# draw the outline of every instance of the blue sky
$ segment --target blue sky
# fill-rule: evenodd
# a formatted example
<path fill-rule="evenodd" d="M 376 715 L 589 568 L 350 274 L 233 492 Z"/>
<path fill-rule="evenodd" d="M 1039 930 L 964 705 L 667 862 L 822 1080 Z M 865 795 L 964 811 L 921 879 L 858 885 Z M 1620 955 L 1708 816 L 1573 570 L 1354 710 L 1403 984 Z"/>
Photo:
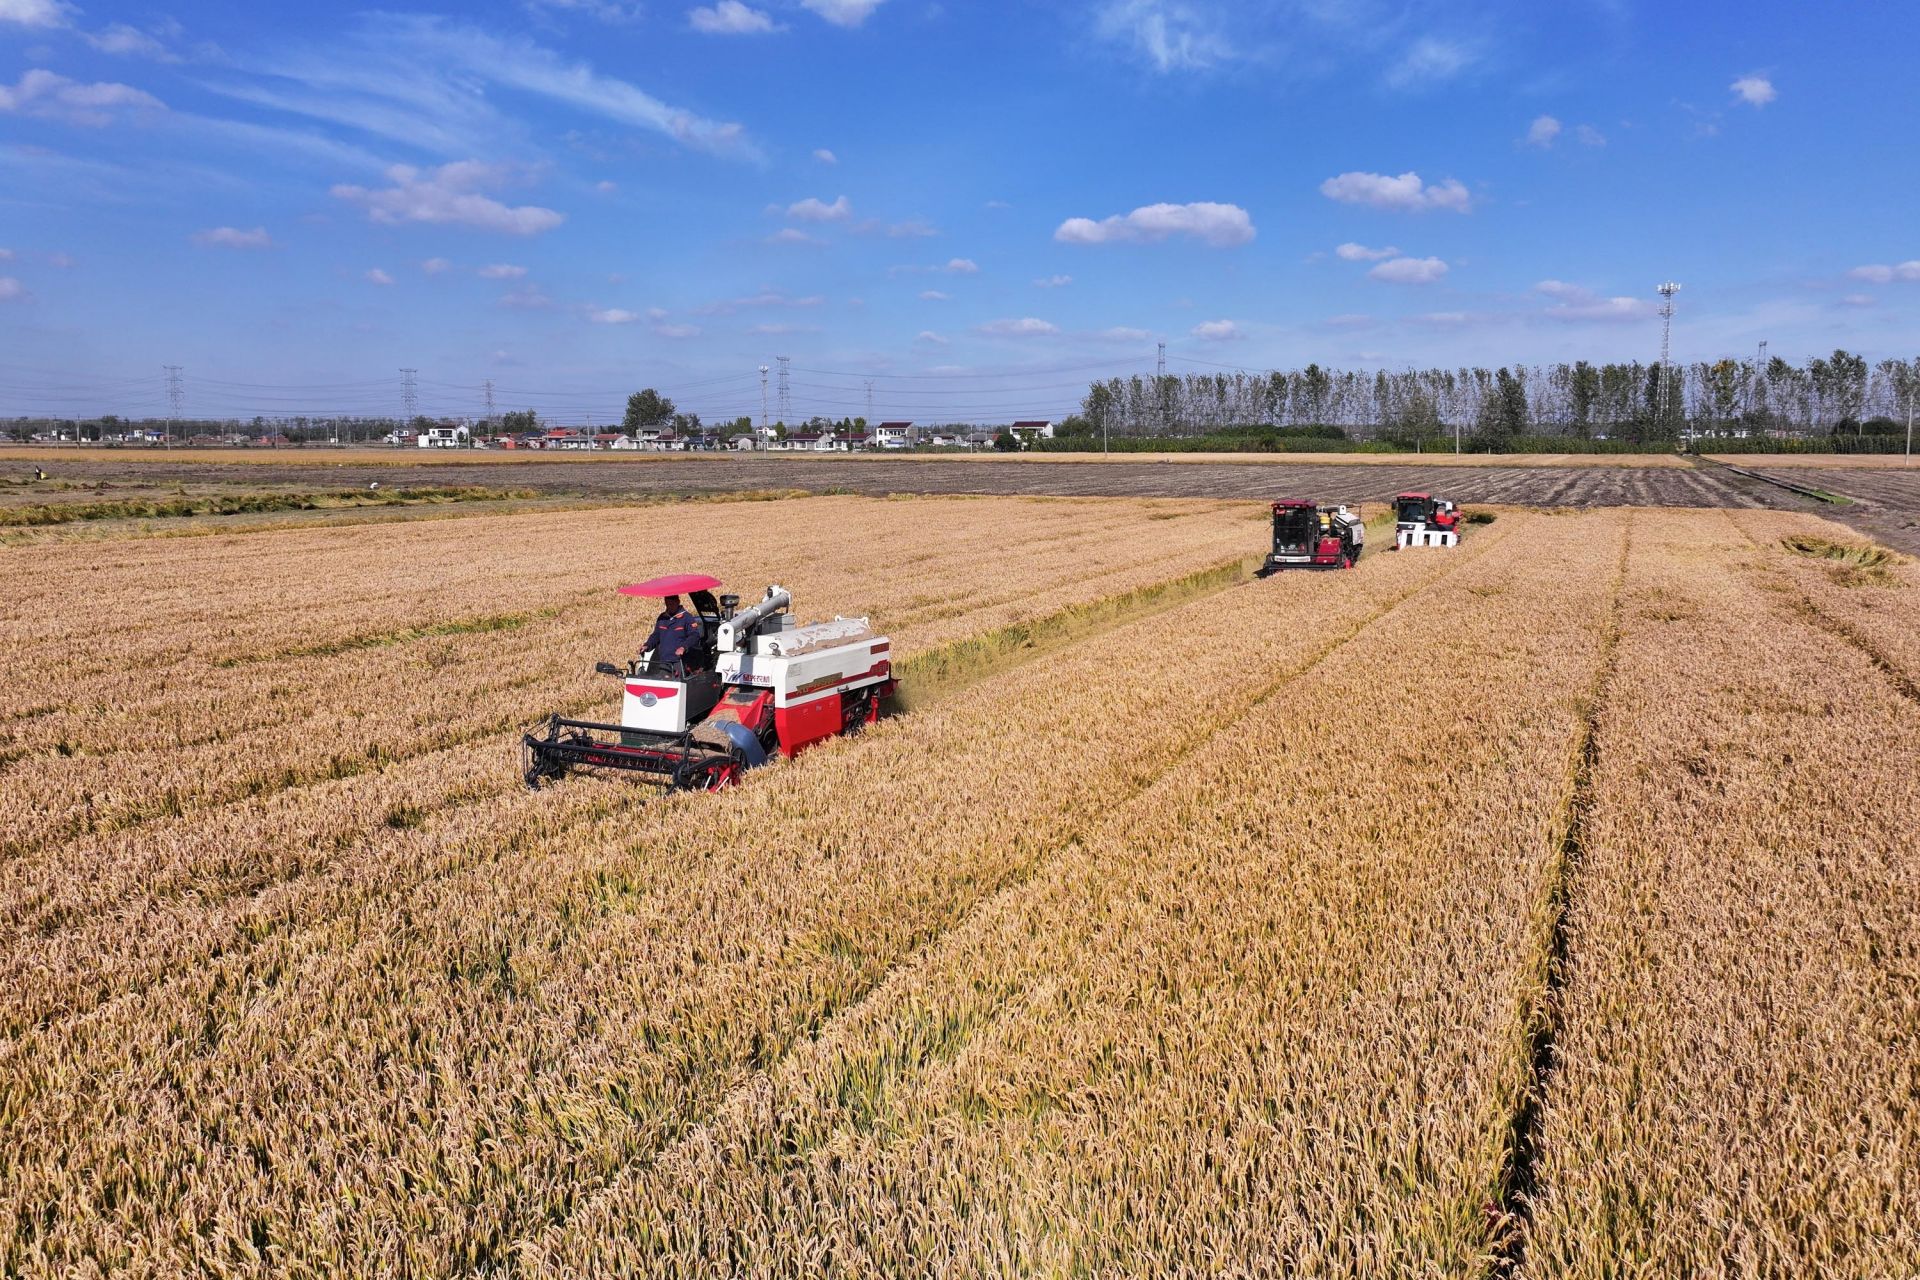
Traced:
<path fill-rule="evenodd" d="M 1879 358 L 1920 350 L 1920 250 L 1911 144 L 1920 110 L 1908 68 L 1920 21 L 1909 7 L 1388 0 L 1065 0 L 1044 6 L 891 0 L 555 0 L 378 10 L 194 0 L 157 8 L 77 0 L 0 0 L 0 411 L 163 411 L 162 364 L 184 365 L 190 413 L 397 412 L 401 367 L 418 368 L 422 411 L 475 412 L 490 378 L 500 405 L 605 420 L 628 389 L 653 384 L 711 417 L 760 412 L 759 366 L 790 355 L 795 413 L 862 414 L 870 378 L 877 416 L 986 420 L 1062 411 L 1101 373 L 1149 372 L 1162 339 L 1173 371 L 1328 364 L 1366 367 L 1657 356 L 1656 284 L 1681 280 L 1675 358 L 1856 349 Z"/>

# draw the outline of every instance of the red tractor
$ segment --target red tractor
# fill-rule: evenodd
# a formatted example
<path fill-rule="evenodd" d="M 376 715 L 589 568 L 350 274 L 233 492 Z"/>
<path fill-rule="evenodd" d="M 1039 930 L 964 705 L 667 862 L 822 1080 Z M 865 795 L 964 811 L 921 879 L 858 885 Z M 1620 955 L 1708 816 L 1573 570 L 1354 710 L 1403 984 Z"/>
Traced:
<path fill-rule="evenodd" d="M 1358 561 L 1364 547 L 1365 527 L 1360 517 L 1343 505 L 1322 507 L 1310 502 L 1283 500 L 1272 503 L 1272 548 L 1257 576 L 1265 577 L 1284 569 L 1348 569 Z"/>

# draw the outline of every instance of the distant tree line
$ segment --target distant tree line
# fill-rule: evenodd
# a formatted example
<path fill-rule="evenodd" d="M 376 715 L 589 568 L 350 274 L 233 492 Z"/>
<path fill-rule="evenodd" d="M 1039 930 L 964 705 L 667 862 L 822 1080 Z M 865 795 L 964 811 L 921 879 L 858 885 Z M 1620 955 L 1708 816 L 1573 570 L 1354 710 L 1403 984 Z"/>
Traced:
<path fill-rule="evenodd" d="M 1674 365 L 1665 379 L 1658 363 L 1573 363 L 1369 372 L 1328 369 L 1315 364 L 1294 371 L 1214 373 L 1118 378 L 1095 382 L 1061 435 L 1181 438 L 1224 437 L 1281 442 L 1313 436 L 1423 449 L 1451 443 L 1457 432 L 1466 448 L 1498 451 L 1522 446 L 1540 437 L 1662 445 L 1694 436 L 1855 437 L 1902 433 L 1910 396 L 1920 389 L 1920 360 L 1870 363 L 1862 356 L 1839 350 L 1797 366 L 1777 357 L 1764 363 L 1730 359 Z"/>

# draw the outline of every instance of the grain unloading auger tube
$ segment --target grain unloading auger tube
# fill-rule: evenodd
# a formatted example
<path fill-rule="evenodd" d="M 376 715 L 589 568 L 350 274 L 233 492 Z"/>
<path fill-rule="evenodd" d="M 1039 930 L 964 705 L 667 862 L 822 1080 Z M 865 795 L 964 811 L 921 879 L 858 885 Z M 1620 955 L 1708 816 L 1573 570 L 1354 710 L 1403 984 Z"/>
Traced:
<path fill-rule="evenodd" d="M 1327 570 L 1352 568 L 1364 550 L 1365 526 L 1360 516 L 1343 505 L 1321 506 L 1311 502 L 1283 500 L 1272 503 L 1272 547 L 1257 575 L 1262 578 L 1287 569 Z"/>
<path fill-rule="evenodd" d="M 676 573 L 619 589 L 621 594 L 646 598 L 686 597 L 699 621 L 698 635 L 680 658 L 648 651 L 626 664 L 598 663 L 595 670 L 622 681 L 623 701 L 618 725 L 550 716 L 543 733 L 522 735 L 524 777 L 531 788 L 577 767 L 622 771 L 674 790 L 712 790 L 733 784 L 746 771 L 778 754 L 791 757 L 810 746 L 877 720 L 884 700 L 896 692 L 889 638 L 876 634 L 865 617 L 798 625 L 791 614 L 791 593 L 775 584 L 753 605 L 741 609 L 738 595 L 713 595 L 721 582 L 706 575 Z"/>

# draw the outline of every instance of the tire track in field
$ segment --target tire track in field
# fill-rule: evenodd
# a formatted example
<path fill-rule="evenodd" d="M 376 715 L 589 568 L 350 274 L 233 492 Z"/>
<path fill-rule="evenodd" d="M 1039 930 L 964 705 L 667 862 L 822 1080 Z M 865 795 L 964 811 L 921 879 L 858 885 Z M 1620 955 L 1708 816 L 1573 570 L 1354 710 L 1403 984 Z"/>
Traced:
<path fill-rule="evenodd" d="M 862 1015 L 897 975 L 923 962 L 951 935 L 986 915 L 1048 869 L 1068 847 L 1082 843 L 1085 823 L 1104 815 L 1090 815 L 1054 836 L 1052 852 L 1042 854 L 887 964 L 808 1034 L 793 1038 L 778 1055 L 681 1124 L 672 1141 L 612 1166 L 597 1178 L 591 1188 L 574 1197 L 564 1214 L 550 1215 L 539 1231 L 561 1230 L 575 1215 L 612 1193 L 621 1178 L 648 1168 L 690 1140 L 694 1134 L 762 1088 L 794 1053 L 831 1035 L 835 1028 Z M 1467 541 L 1455 562 L 1410 586 L 1261 685 L 1253 695 L 1213 721 L 1184 748 L 1164 758 L 1160 766 L 1105 807 L 1107 816 L 1146 792 L 1209 743 L 1294 682 L 1312 672 L 1382 620 L 1466 570 L 1507 539 L 1516 521 Z M 523 1253 L 534 1247 L 534 1237 L 524 1234 L 501 1250 L 509 1274 L 517 1274 Z M 1218 599 L 1261 588 L 1257 581 L 1218 594 Z"/>
<path fill-rule="evenodd" d="M 1488 1209 L 1488 1276 L 1500 1280 L 1521 1274 L 1532 1225 L 1532 1204 L 1539 1186 L 1539 1159 L 1543 1147 L 1546 1097 L 1555 1071 L 1556 1045 L 1564 1023 L 1563 996 L 1571 964 L 1570 917 L 1585 850 L 1588 821 L 1594 805 L 1594 780 L 1600 764 L 1599 723 L 1611 697 L 1622 630 L 1623 599 L 1633 531 L 1632 512 L 1629 508 L 1608 599 L 1593 682 L 1579 714 L 1573 782 L 1566 800 L 1562 838 L 1548 872 L 1547 899 L 1550 924 L 1542 944 L 1543 964 L 1535 977 L 1540 987 L 1526 998 L 1524 1020 L 1528 1027 L 1528 1071 L 1510 1118 L 1499 1182 L 1499 1201 Z"/>

